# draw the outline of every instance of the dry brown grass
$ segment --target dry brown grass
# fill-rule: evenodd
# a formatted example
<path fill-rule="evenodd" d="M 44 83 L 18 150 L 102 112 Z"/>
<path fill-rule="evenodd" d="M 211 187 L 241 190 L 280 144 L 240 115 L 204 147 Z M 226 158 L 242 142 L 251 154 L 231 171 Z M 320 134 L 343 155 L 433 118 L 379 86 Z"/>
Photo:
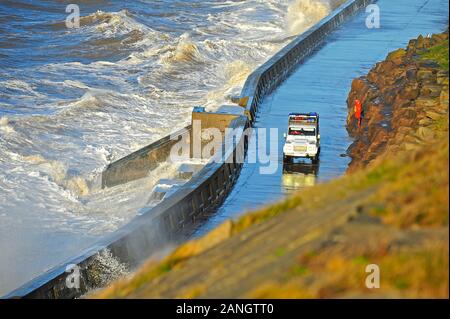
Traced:
<path fill-rule="evenodd" d="M 311 257 L 300 256 L 295 267 L 299 267 L 304 270 L 282 282 L 266 282 L 255 288 L 253 292 L 249 294 L 249 298 L 323 298 L 346 297 L 373 297 L 414 298 L 421 297 L 448 298 L 448 247 L 444 242 L 433 243 L 416 250 L 392 253 L 386 253 L 386 251 L 370 252 L 363 256 L 359 255 L 349 255 L 341 252 L 343 248 L 350 252 L 352 247 L 340 247 L 336 249 L 327 249 Z M 381 285 L 379 289 L 369 289 L 364 284 L 366 276 L 365 266 L 370 263 L 378 265 L 381 270 Z"/>

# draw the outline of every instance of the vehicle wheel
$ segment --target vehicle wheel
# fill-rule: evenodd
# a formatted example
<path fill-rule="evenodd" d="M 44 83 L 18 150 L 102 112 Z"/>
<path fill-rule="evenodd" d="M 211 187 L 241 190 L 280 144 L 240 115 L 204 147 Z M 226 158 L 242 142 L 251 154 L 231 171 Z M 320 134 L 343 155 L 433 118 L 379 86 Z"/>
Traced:
<path fill-rule="evenodd" d="M 312 164 L 317 164 L 319 159 L 318 153 L 317 155 L 312 158 Z"/>
<path fill-rule="evenodd" d="M 291 161 L 291 157 L 284 155 L 283 156 L 283 163 L 290 163 Z"/>

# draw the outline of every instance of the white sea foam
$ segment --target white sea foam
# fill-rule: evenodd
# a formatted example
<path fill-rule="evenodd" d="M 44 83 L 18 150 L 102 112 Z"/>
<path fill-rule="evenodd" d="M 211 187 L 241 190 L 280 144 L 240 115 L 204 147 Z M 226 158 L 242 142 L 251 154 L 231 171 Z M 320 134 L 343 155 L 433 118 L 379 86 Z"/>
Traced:
<path fill-rule="evenodd" d="M 139 23 L 132 18 L 128 10 L 122 10 L 118 12 L 106 12 L 99 10 L 97 12 L 81 18 L 81 24 L 88 26 L 94 26 L 96 31 L 101 32 L 105 37 L 109 37 L 121 34 L 126 34 L 135 31 L 147 32 L 151 31 L 151 28 Z"/>
<path fill-rule="evenodd" d="M 225 84 L 221 87 L 215 90 L 208 91 L 207 98 L 206 109 L 212 111 L 217 109 L 217 107 L 226 102 L 229 96 L 237 95 L 244 83 L 248 75 L 251 73 L 252 69 L 249 64 L 244 61 L 240 60 L 236 60 L 228 63 L 218 70 L 222 77 Z"/>
<path fill-rule="evenodd" d="M 298 34 L 303 32 L 328 15 L 337 4 L 337 1 L 329 0 L 294 0 L 289 6 L 286 19 L 287 27 L 288 31 L 292 34 Z"/>
<path fill-rule="evenodd" d="M 1 117 L 0 120 L 0 126 L 7 126 L 9 121 L 7 117 Z"/>
<path fill-rule="evenodd" d="M 83 83 L 79 81 L 73 80 L 64 80 L 63 85 L 65 86 L 78 88 L 83 89 L 89 89 L 89 87 Z"/>
<path fill-rule="evenodd" d="M 13 126 L 9 125 L 9 119 L 6 117 L 0 117 L 0 132 L 4 133 L 5 134 L 9 134 L 14 132 Z"/>
<path fill-rule="evenodd" d="M 116 258 L 113 255 L 109 249 L 104 249 L 95 256 L 93 263 L 91 267 L 93 268 L 89 273 L 89 280 L 91 284 L 95 284 L 93 288 L 105 286 L 115 280 L 128 274 L 129 273 L 129 269 L 127 265 L 121 262 Z"/>

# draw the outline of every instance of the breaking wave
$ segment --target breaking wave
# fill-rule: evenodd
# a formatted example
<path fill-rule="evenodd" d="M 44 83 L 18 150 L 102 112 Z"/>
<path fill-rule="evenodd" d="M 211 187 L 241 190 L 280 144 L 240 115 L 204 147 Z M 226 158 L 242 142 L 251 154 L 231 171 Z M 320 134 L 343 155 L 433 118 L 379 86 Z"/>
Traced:
<path fill-rule="evenodd" d="M 201 54 L 197 45 L 191 41 L 187 35 L 182 35 L 176 47 L 169 47 L 166 53 L 162 55 L 161 60 L 162 64 L 172 66 L 181 63 L 187 63 L 191 64 L 196 63 L 203 63 L 204 59 Z"/>
<path fill-rule="evenodd" d="M 301 33 L 305 31 L 329 14 L 333 10 L 346 1 L 344 0 L 295 0 L 289 5 L 286 18 L 287 28 L 289 32 L 293 35 Z"/>
<path fill-rule="evenodd" d="M 0 131 L 4 133 L 5 134 L 13 133 L 14 131 L 13 127 L 9 125 L 9 119 L 6 117 L 1 117 L 0 120 Z"/>
<path fill-rule="evenodd" d="M 89 191 L 89 187 L 86 180 L 80 176 L 71 176 L 68 174 L 68 170 L 67 166 L 63 163 L 59 161 L 55 160 L 47 160 L 43 156 L 39 155 L 31 155 L 23 157 L 24 161 L 31 163 L 36 165 L 38 176 L 46 176 L 51 179 L 54 183 L 72 192 L 76 197 L 88 195 Z"/>
<path fill-rule="evenodd" d="M 90 15 L 80 18 L 80 22 L 81 26 L 94 26 L 96 31 L 101 32 L 104 36 L 108 37 L 120 34 L 126 34 L 137 31 L 142 35 L 144 34 L 142 33 L 151 29 L 139 23 L 134 20 L 128 10 L 122 10 L 118 12 L 106 12 L 99 10 L 98 11 Z"/>
<path fill-rule="evenodd" d="M 209 91 L 207 95 L 207 103 L 205 103 L 207 110 L 213 110 L 219 105 L 225 103 L 229 103 L 232 97 L 239 95 L 241 89 L 246 79 L 251 72 L 252 68 L 249 64 L 244 61 L 240 60 L 236 60 L 226 64 L 219 72 L 221 77 L 223 77 L 224 85 L 218 89 Z"/>

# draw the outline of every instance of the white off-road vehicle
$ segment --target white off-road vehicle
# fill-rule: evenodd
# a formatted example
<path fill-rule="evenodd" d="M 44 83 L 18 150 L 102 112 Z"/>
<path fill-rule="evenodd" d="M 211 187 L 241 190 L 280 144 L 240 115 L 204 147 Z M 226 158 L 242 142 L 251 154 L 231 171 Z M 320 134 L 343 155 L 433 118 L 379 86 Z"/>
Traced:
<path fill-rule="evenodd" d="M 284 134 L 285 142 L 283 149 L 283 162 L 287 163 L 291 162 L 293 158 L 310 158 L 312 162 L 315 165 L 318 161 L 320 150 L 319 116 L 316 112 L 312 112 L 310 113 L 289 113 L 288 132 Z"/>

